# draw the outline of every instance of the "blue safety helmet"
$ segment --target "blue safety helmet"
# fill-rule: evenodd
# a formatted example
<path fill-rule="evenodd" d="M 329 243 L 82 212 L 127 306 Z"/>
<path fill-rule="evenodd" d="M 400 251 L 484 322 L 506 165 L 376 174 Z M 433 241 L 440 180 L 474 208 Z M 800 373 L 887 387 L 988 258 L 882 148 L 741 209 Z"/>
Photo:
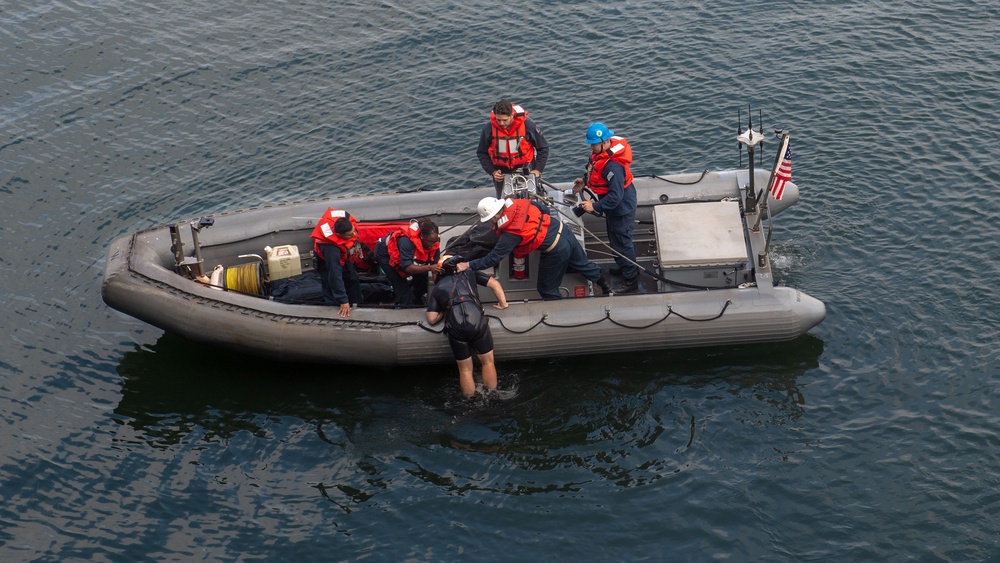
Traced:
<path fill-rule="evenodd" d="M 589 145 L 597 144 L 609 139 L 614 135 L 614 132 L 601 122 L 595 122 L 588 127 L 586 137 L 586 143 Z"/>

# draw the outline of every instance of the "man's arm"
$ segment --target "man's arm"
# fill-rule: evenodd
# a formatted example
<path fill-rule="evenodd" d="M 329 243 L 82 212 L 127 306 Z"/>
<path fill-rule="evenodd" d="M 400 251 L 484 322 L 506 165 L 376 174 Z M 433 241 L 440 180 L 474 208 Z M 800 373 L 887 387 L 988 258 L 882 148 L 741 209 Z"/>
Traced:
<path fill-rule="evenodd" d="M 438 271 L 436 264 L 424 265 L 414 263 L 415 251 L 414 245 L 410 239 L 406 237 L 400 236 L 397 240 L 397 246 L 400 258 L 400 263 L 404 272 L 410 276 L 414 276 L 433 271 Z"/>
<path fill-rule="evenodd" d="M 477 151 L 477 157 L 483 169 L 488 175 L 492 175 L 496 168 L 489 154 L 489 148 L 492 141 L 492 127 L 489 122 L 482 128 Z"/>
<path fill-rule="evenodd" d="M 320 246 L 326 266 L 326 273 L 327 283 L 324 289 L 324 302 L 339 305 L 339 313 L 341 317 L 349 317 L 351 309 L 347 292 L 343 279 L 343 267 L 340 263 L 341 253 L 339 247 L 333 244 L 326 244 Z"/>
<path fill-rule="evenodd" d="M 485 256 L 469 262 L 468 262 L 469 269 L 478 270 L 494 267 L 498 264 L 513 251 L 516 246 L 521 243 L 521 237 L 512 233 L 502 233 L 492 250 Z"/>
<path fill-rule="evenodd" d="M 442 309 L 442 305 L 437 298 L 437 291 L 433 291 L 428 297 L 428 302 L 426 312 L 426 318 L 429 324 L 434 325 L 441 321 L 444 317 L 444 312 L 439 309 Z"/>
<path fill-rule="evenodd" d="M 334 244 L 322 244 L 321 248 L 327 272 L 327 281 L 330 291 L 327 297 L 332 299 L 333 303 L 340 305 L 349 303 L 349 300 L 343 278 L 343 267 L 340 263 L 341 252 L 339 247 Z"/>
<path fill-rule="evenodd" d="M 509 306 L 506 300 L 504 291 L 499 281 L 495 277 L 491 277 L 487 283 L 487 287 L 493 291 L 498 303 L 494 305 L 494 308 L 499 309 L 505 309 Z"/>

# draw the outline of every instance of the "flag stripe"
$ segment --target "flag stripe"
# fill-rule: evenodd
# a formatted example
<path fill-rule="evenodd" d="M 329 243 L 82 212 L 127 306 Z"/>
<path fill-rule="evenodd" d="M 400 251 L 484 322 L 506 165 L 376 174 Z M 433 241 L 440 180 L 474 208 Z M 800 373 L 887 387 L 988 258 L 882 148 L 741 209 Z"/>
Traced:
<path fill-rule="evenodd" d="M 783 196 L 785 185 L 790 181 L 792 176 L 791 159 L 791 151 L 790 146 L 786 146 L 785 152 L 771 183 L 770 192 L 771 196 L 776 200 L 781 200 Z"/>

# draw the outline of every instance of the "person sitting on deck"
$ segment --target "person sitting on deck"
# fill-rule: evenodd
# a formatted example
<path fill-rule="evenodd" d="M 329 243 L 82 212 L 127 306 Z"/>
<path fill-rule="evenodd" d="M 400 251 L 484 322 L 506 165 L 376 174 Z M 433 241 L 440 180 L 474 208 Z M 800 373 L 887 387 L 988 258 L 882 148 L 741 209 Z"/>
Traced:
<path fill-rule="evenodd" d="M 393 288 L 396 309 L 411 307 L 421 302 L 427 291 L 427 273 L 439 271 L 437 264 L 440 254 L 440 238 L 437 225 L 430 218 L 422 218 L 412 222 L 406 227 L 395 231 L 379 239 L 375 246 L 374 254 L 383 272 Z"/>
<path fill-rule="evenodd" d="M 317 261 L 317 268 L 322 282 L 324 303 L 340 306 L 340 317 L 350 317 L 351 306 L 357 306 L 362 300 L 360 279 L 353 261 L 349 259 L 351 254 L 359 252 L 356 220 L 350 214 L 343 210 L 328 208 L 324 213 L 311 234 Z"/>

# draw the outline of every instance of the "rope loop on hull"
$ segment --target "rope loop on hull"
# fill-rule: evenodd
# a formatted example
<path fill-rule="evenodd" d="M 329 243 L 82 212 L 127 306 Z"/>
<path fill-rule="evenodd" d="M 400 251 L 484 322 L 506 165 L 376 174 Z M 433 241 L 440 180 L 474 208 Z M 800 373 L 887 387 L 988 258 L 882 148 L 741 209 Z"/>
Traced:
<path fill-rule="evenodd" d="M 554 328 L 578 328 L 596 324 L 606 321 L 623 328 L 640 330 L 650 328 L 664 321 L 671 316 L 676 316 L 686 321 L 693 322 L 708 322 L 721 318 L 731 304 L 732 300 L 727 300 L 718 314 L 708 318 L 694 318 L 683 315 L 675 311 L 672 307 L 668 307 L 668 313 L 661 318 L 645 325 L 637 326 L 623 323 L 612 318 L 610 306 L 605 308 L 605 316 L 599 319 L 573 324 L 565 325 L 555 324 L 548 322 L 548 315 L 544 315 L 536 323 L 524 330 L 515 330 L 507 326 L 501 318 L 490 314 L 484 316 L 497 320 L 503 329 L 514 334 L 525 334 L 542 325 Z M 443 333 L 445 329 L 436 330 L 418 321 L 419 327 L 429 332 L 437 334 Z"/>

